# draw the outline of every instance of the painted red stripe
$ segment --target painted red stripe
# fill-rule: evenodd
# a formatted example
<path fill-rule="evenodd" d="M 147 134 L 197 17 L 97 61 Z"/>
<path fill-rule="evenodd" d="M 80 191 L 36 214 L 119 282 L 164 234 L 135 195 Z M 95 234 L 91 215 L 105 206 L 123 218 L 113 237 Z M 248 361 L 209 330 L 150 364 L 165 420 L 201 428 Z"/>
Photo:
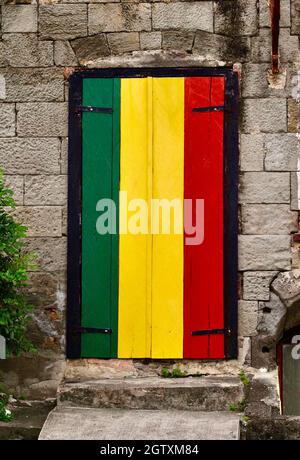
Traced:
<path fill-rule="evenodd" d="M 197 336 L 192 336 L 192 331 L 224 329 L 223 271 L 223 138 L 224 112 L 193 112 L 192 108 L 224 105 L 224 77 L 194 77 L 185 79 L 185 189 L 184 194 L 185 198 L 193 199 L 193 221 L 195 225 L 195 199 L 204 199 L 204 242 L 200 245 L 186 245 L 187 234 L 185 238 L 184 259 L 184 358 L 224 358 L 224 334 Z"/>

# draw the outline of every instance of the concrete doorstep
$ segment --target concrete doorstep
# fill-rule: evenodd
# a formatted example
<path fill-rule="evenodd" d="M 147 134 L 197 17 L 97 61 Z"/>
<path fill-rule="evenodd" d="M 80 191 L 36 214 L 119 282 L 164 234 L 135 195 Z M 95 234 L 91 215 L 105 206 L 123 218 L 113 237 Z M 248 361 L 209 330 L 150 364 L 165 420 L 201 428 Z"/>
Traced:
<path fill-rule="evenodd" d="M 227 412 L 207 412 L 167 410 L 137 410 L 115 409 L 101 409 L 57 406 L 48 416 L 39 437 L 40 440 L 238 440 L 240 436 L 240 418 L 239 414 Z"/>
<path fill-rule="evenodd" d="M 132 440 L 171 440 L 240 439 L 240 415 L 229 411 L 230 405 L 238 407 L 244 396 L 244 390 L 240 379 L 230 376 L 202 376 L 204 377 L 172 378 L 151 377 L 141 378 L 105 379 L 80 382 L 63 382 L 59 388 L 57 402 L 58 406 L 50 413 L 40 434 L 39 440 L 57 439 Z"/>

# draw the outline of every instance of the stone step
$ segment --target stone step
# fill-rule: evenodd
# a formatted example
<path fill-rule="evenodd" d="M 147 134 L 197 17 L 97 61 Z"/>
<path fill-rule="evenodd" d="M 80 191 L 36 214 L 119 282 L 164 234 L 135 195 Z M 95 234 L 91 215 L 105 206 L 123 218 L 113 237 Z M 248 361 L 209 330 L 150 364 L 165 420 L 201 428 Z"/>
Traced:
<path fill-rule="evenodd" d="M 55 401 L 47 401 L 43 402 L 37 401 L 24 401 L 20 402 L 16 405 L 8 405 L 13 414 L 13 419 L 9 422 L 0 422 L 0 440 L 37 440 L 40 432 L 49 413 L 55 405 Z"/>
<path fill-rule="evenodd" d="M 58 404 L 68 406 L 80 406 L 100 408 L 138 409 L 157 410 L 169 409 L 203 411 L 228 411 L 230 405 L 237 404 L 244 399 L 244 387 L 238 378 L 230 376 L 203 376 L 205 377 L 173 378 L 162 378 L 158 377 L 123 379 L 106 379 L 94 381 L 74 383 L 63 383 L 58 390 Z"/>
<path fill-rule="evenodd" d="M 240 433 L 240 417 L 237 413 L 184 411 L 142 410 L 102 409 L 57 406 L 49 415 L 43 427 L 39 437 L 40 440 L 166 440 L 238 440 Z"/>

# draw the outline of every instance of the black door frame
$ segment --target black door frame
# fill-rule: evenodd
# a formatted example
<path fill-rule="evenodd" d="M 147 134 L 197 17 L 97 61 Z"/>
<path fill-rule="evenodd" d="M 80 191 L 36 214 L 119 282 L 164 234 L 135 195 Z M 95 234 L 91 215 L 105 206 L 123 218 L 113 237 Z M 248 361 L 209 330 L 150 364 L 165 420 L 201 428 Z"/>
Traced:
<path fill-rule="evenodd" d="M 80 108 L 82 104 L 82 83 L 84 78 L 143 77 L 185 77 L 200 76 L 205 77 L 224 76 L 225 80 L 224 144 L 224 302 L 225 358 L 236 358 L 238 353 L 237 334 L 237 287 L 238 265 L 238 245 L 237 241 L 238 229 L 238 80 L 237 73 L 231 68 L 189 68 L 183 67 L 167 68 L 116 68 L 77 70 L 69 77 L 69 117 L 68 178 L 68 223 L 67 280 L 67 340 L 66 349 L 67 359 L 81 358 L 81 213 L 82 177 L 82 112 Z"/>

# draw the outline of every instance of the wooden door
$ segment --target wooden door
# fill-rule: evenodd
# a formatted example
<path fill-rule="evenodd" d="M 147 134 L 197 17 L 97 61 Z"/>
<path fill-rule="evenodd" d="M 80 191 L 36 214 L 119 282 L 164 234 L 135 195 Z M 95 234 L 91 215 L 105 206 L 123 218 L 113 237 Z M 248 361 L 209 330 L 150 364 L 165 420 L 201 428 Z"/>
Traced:
<path fill-rule="evenodd" d="M 152 358 L 157 359 L 215 359 L 236 356 L 236 312 L 235 279 L 236 271 L 235 223 L 237 206 L 231 201 L 236 199 L 237 136 L 233 126 L 236 122 L 236 108 L 226 111 L 236 94 L 236 80 L 232 74 L 187 76 L 179 75 L 169 75 L 130 75 L 107 78 L 81 78 L 82 96 L 80 111 L 82 142 L 82 165 L 81 278 L 80 325 L 80 357 Z M 98 200 L 112 199 L 116 209 L 115 232 L 98 233 L 96 222 L 104 213 L 103 207 L 97 208 Z M 197 204 L 198 199 L 203 219 L 200 240 L 189 244 L 197 235 L 190 235 L 187 224 L 195 224 Z M 165 211 L 154 207 L 165 200 L 171 205 L 170 231 L 165 231 L 160 221 L 154 222 Z M 181 217 L 175 221 L 175 207 L 181 202 Z M 231 245 L 232 261 L 226 255 L 226 246 Z M 191 216 L 184 200 L 192 202 Z M 147 210 L 146 218 L 142 211 L 145 206 Z M 69 340 L 74 341 L 74 329 Z"/>

